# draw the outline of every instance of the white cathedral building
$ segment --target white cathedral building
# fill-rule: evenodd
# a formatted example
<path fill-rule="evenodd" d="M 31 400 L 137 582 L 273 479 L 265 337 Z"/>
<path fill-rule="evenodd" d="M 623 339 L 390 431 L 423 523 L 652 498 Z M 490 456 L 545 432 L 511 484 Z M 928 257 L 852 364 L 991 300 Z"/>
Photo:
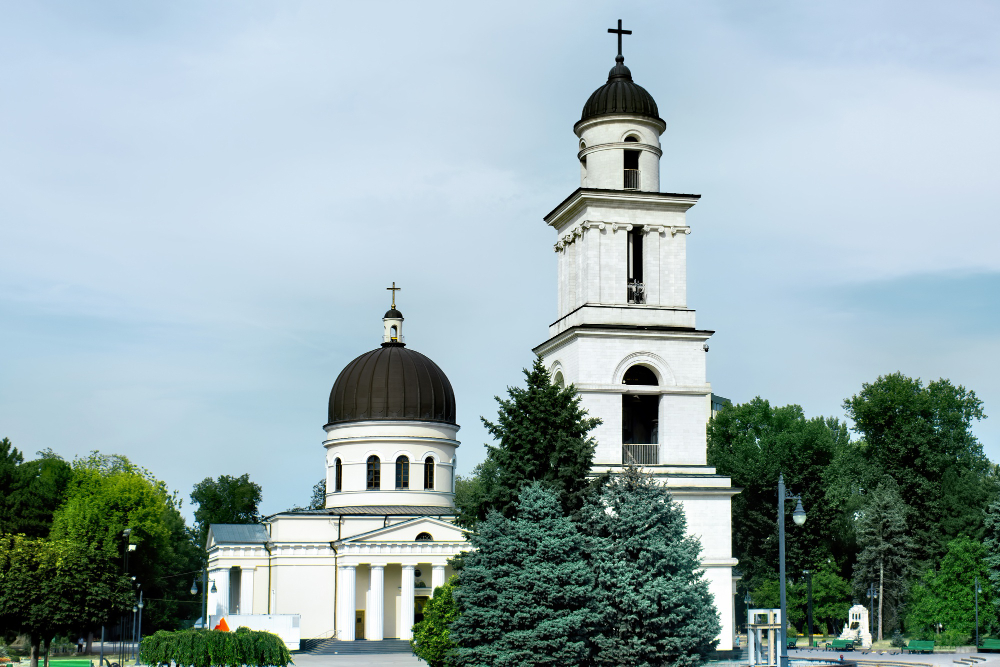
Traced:
<path fill-rule="evenodd" d="M 580 186 L 543 219 L 556 233 L 558 311 L 547 340 L 535 348 L 556 382 L 575 385 L 589 414 L 603 419 L 596 431 L 595 475 L 635 463 L 664 483 L 685 509 L 689 532 L 701 539 L 703 568 L 721 618 L 718 650 L 732 649 L 734 633 L 735 560 L 731 551 L 731 480 L 706 464 L 706 427 L 712 411 L 712 391 L 706 377 L 707 342 L 713 331 L 698 329 L 686 298 L 686 214 L 700 196 L 660 192 L 660 136 L 667 128 L 651 95 L 633 81 L 620 52 L 606 82 L 589 97 L 574 130 L 579 139 Z M 394 305 L 384 316 L 381 346 L 352 360 L 336 379 L 330 396 L 326 435 L 327 492 L 325 509 L 277 513 L 255 526 L 212 525 L 208 537 L 209 575 L 215 589 L 208 601 L 210 618 L 251 614 L 298 614 L 301 637 L 352 640 L 409 639 L 424 602 L 452 573 L 446 561 L 469 547 L 462 530 L 453 524 L 457 440 L 456 399 L 447 375 L 432 361 L 404 344 L 402 315 Z"/>

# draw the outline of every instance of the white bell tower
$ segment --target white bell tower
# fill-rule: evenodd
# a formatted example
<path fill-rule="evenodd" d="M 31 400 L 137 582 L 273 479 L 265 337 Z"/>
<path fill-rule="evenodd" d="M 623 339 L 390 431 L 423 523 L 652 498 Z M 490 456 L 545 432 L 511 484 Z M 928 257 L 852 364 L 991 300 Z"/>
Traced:
<path fill-rule="evenodd" d="M 701 196 L 659 191 L 660 136 L 667 128 L 650 93 L 635 83 L 621 53 L 621 21 L 617 28 L 619 51 L 606 83 L 590 96 L 574 129 L 578 138 L 582 185 L 543 219 L 556 231 L 558 274 L 558 316 L 549 328 L 549 339 L 533 350 L 541 355 L 555 382 L 575 385 L 589 414 L 603 420 L 594 432 L 597 442 L 593 473 L 620 472 L 626 464 L 638 465 L 664 483 L 685 508 L 689 532 L 701 538 L 703 563 L 723 626 L 718 650 L 731 649 L 734 635 L 733 596 L 735 592 L 731 538 L 731 480 L 706 465 L 706 426 L 711 414 L 711 386 L 706 378 L 707 341 L 714 332 L 696 328 L 695 311 L 688 307 L 686 292 L 686 240 L 691 231 L 685 216 Z"/>

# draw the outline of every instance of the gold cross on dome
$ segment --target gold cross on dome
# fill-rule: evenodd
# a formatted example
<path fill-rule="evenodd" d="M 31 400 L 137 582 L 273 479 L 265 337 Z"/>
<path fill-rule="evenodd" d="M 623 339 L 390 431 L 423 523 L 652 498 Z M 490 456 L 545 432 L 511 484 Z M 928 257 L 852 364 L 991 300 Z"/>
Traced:
<path fill-rule="evenodd" d="M 392 309 L 395 309 L 395 292 L 400 290 L 403 288 L 396 288 L 394 280 L 391 287 L 385 289 L 392 291 Z"/>

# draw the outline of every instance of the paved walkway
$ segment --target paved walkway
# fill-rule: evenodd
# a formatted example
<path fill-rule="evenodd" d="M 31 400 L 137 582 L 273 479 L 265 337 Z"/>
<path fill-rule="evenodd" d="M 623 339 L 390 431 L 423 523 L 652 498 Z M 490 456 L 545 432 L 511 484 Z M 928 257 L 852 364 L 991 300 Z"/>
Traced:
<path fill-rule="evenodd" d="M 988 653 L 957 653 L 907 654 L 889 653 L 881 654 L 874 652 L 865 654 L 858 651 L 843 652 L 805 649 L 806 650 L 791 650 L 788 655 L 792 658 L 835 659 L 842 655 L 846 661 L 886 662 L 897 663 L 928 664 L 940 667 L 962 667 L 954 662 L 973 655 L 979 658 L 985 658 L 985 661 L 977 661 L 977 666 L 986 667 L 1000 667 L 1000 654 Z"/>
<path fill-rule="evenodd" d="M 415 656 L 404 654 L 368 654 L 346 655 L 319 655 L 293 654 L 295 667 L 415 667 L 419 666 L 426 667 L 426 663 Z"/>

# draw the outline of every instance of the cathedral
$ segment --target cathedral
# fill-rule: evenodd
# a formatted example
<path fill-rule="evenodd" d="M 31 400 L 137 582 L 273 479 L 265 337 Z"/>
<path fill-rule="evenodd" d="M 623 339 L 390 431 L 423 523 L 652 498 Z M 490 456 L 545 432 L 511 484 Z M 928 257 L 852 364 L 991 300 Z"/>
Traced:
<path fill-rule="evenodd" d="M 689 532 L 701 540 L 703 568 L 721 620 L 718 650 L 732 649 L 734 633 L 735 560 L 731 553 L 731 480 L 706 464 L 706 428 L 714 404 L 706 374 L 709 330 L 698 329 L 686 296 L 687 211 L 697 204 L 700 195 L 660 192 L 660 137 L 667 128 L 651 95 L 634 81 L 621 53 L 622 22 L 618 25 L 618 55 L 605 83 L 590 96 L 573 128 L 578 139 L 581 185 L 543 218 L 554 231 L 558 267 L 556 320 L 548 327 L 548 338 L 535 348 L 556 383 L 575 385 L 589 414 L 600 418 L 593 474 L 620 472 L 627 465 L 637 465 L 667 486 L 685 510 Z M 446 375 L 435 362 L 406 345 L 403 332 L 404 317 L 393 303 L 382 319 L 380 346 L 353 359 L 336 378 L 330 395 L 326 433 L 326 508 L 278 513 L 253 526 L 212 525 L 208 539 L 210 592 L 207 603 L 212 625 L 229 616 L 228 626 L 252 625 L 251 616 L 293 617 L 301 639 L 410 639 L 424 603 L 452 573 L 447 560 L 469 547 L 462 530 L 453 524 L 457 441 L 456 398 Z"/>

